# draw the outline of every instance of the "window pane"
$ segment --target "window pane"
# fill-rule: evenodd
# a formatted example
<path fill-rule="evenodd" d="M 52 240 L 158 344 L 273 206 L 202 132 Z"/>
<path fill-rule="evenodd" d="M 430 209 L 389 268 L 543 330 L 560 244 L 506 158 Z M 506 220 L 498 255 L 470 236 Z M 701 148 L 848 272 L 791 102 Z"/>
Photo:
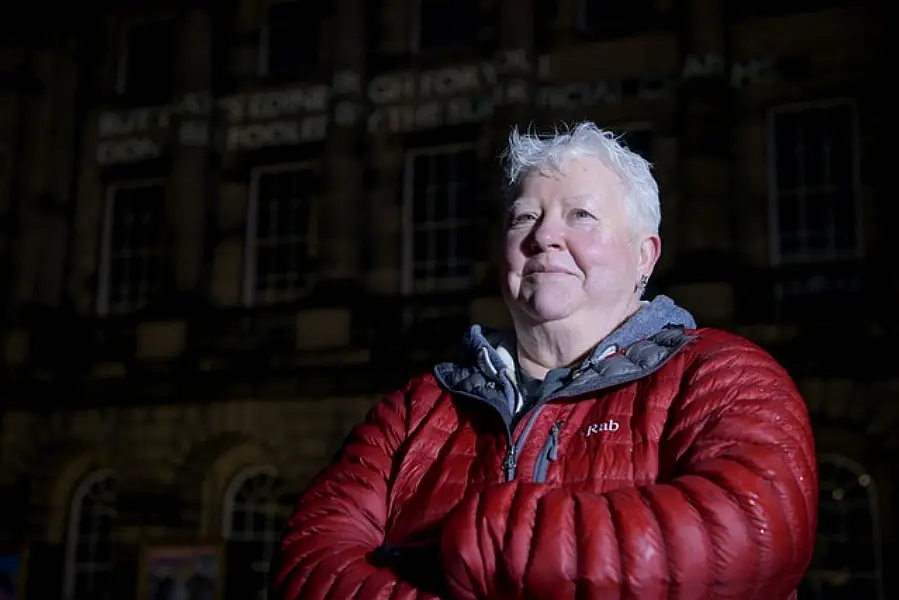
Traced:
<path fill-rule="evenodd" d="M 110 243 L 108 250 L 108 304 L 111 312 L 128 312 L 145 307 L 158 293 L 161 273 L 161 233 L 164 187 L 160 184 L 125 186 L 116 189 L 112 198 L 112 217 Z"/>
<path fill-rule="evenodd" d="M 845 103 L 789 110 L 777 113 L 773 121 L 773 137 L 775 200 L 779 242 L 783 259 L 819 259 L 830 260 L 854 256 L 857 246 L 857 233 L 855 177 L 856 152 L 854 129 L 855 123 L 852 105 Z"/>
<path fill-rule="evenodd" d="M 876 514 L 872 509 L 879 501 L 871 477 L 860 466 L 839 456 L 826 455 L 819 458 L 819 511 L 818 534 L 815 552 L 807 577 L 807 588 L 822 590 L 827 598 L 870 598 L 882 597 L 880 588 L 882 575 L 878 570 L 881 559 L 881 549 L 874 535 L 880 528 Z"/>
<path fill-rule="evenodd" d="M 232 497 L 225 500 L 230 512 L 230 531 L 225 531 L 226 537 L 231 540 L 260 543 L 260 549 L 267 544 L 280 538 L 283 521 L 274 517 L 280 513 L 288 514 L 292 507 L 283 498 L 283 480 L 269 473 L 262 473 L 245 478 L 234 491 Z"/>
<path fill-rule="evenodd" d="M 113 480 L 109 477 L 93 481 L 88 481 L 86 486 L 77 490 L 74 498 L 73 519 L 69 526 L 69 552 L 66 558 L 66 567 L 71 585 L 66 591 L 72 598 L 90 600 L 97 598 L 106 598 L 112 591 L 112 580 L 113 556 L 111 542 L 111 536 L 113 524 L 115 493 Z"/>
<path fill-rule="evenodd" d="M 237 480 L 231 491 L 231 496 L 225 498 L 226 513 L 224 523 L 230 524 L 222 533 L 229 542 L 228 563 L 229 593 L 234 592 L 244 598 L 254 598 L 265 599 L 268 569 L 288 515 L 293 507 L 294 498 L 283 493 L 283 480 L 269 471 L 248 474 Z"/>
<path fill-rule="evenodd" d="M 801 144 L 798 149 L 801 162 L 802 179 L 801 184 L 807 187 L 819 187 L 827 181 L 826 164 L 828 157 L 829 123 L 822 109 L 811 109 L 801 115 L 800 128 Z"/>
<path fill-rule="evenodd" d="M 838 106 L 833 109 L 833 117 L 831 121 L 829 146 L 830 172 L 830 183 L 840 188 L 850 188 L 854 186 L 855 168 L 855 160 L 854 151 L 856 144 L 854 126 L 854 116 L 847 106 Z"/>
<path fill-rule="evenodd" d="M 416 290 L 436 292 L 469 287 L 473 249 L 469 235 L 473 226 L 477 156 L 471 148 L 436 152 L 427 152 L 416 156 L 412 161 L 411 186 L 408 201 L 412 203 L 411 244 L 413 276 Z"/>
<path fill-rule="evenodd" d="M 246 513 L 242 510 L 238 509 L 234 509 L 232 513 L 232 531 L 237 532 L 243 533 L 247 531 L 247 517 Z"/>
<path fill-rule="evenodd" d="M 777 206 L 778 212 L 779 223 L 782 234 L 797 234 L 801 228 L 800 205 L 801 200 L 795 193 L 784 193 L 779 197 Z"/>
<path fill-rule="evenodd" d="M 806 210 L 806 226 L 810 240 L 821 238 L 820 247 L 813 247 L 814 250 L 822 251 L 826 250 L 828 240 L 831 239 L 831 228 L 833 221 L 833 200 L 830 195 L 823 193 L 810 193 L 804 198 Z"/>
<path fill-rule="evenodd" d="M 858 243 L 857 228 L 857 218 L 854 192 L 850 190 L 834 193 L 833 197 L 835 225 L 835 246 L 842 254 L 849 254 L 854 252 Z"/>
<path fill-rule="evenodd" d="M 257 300 L 261 302 L 289 301 L 297 298 L 305 289 L 309 281 L 312 214 L 312 172 L 307 169 L 281 171 L 258 174 L 256 204 L 257 218 L 255 259 Z"/>

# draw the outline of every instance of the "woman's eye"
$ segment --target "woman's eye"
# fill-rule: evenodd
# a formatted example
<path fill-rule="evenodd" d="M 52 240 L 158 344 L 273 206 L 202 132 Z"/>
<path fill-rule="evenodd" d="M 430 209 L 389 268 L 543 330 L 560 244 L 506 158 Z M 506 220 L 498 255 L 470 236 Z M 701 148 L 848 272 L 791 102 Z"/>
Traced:
<path fill-rule="evenodd" d="M 511 222 L 513 224 L 517 224 L 526 222 L 534 218 L 534 215 L 525 213 L 526 214 L 515 215 L 512 217 Z"/>
<path fill-rule="evenodd" d="M 571 212 L 573 216 L 578 219 L 586 219 L 593 218 L 593 215 L 587 211 L 582 209 L 577 209 Z"/>

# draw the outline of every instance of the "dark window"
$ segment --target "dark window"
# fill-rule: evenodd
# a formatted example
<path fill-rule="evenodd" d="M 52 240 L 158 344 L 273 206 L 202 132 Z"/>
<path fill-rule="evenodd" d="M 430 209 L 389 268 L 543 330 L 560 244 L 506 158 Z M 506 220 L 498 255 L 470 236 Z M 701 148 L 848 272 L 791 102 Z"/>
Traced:
<path fill-rule="evenodd" d="M 776 110 L 772 120 L 771 169 L 774 217 L 777 226 L 776 232 L 778 255 L 782 261 L 830 260 L 855 257 L 859 247 L 856 180 L 857 151 L 855 130 L 856 120 L 853 105 L 848 102 L 800 108 Z"/>
<path fill-rule="evenodd" d="M 158 295 L 161 283 L 162 254 L 161 239 L 162 214 L 164 198 L 164 184 L 127 184 L 116 188 L 109 199 L 110 205 L 108 215 L 105 265 L 101 282 L 99 304 L 101 313 L 128 313 L 147 307 Z"/>
<path fill-rule="evenodd" d="M 881 525 L 878 517 L 879 499 L 874 480 L 860 465 L 840 455 L 824 455 L 819 458 L 819 517 L 815 552 L 804 582 L 805 598 L 812 600 L 833 600 L 847 598 L 863 598 L 884 599 L 882 543 L 880 537 Z"/>
<path fill-rule="evenodd" d="M 477 162 L 474 149 L 469 147 L 422 150 L 409 155 L 407 166 L 406 212 L 407 216 L 406 233 L 407 281 L 415 293 L 449 292 L 467 289 L 471 284 L 473 256 L 475 252 L 472 234 Z"/>
<path fill-rule="evenodd" d="M 312 247 L 311 228 L 313 209 L 312 195 L 314 172 L 308 168 L 286 167 L 276 167 L 272 169 L 257 172 L 255 182 L 255 194 L 250 208 L 254 211 L 255 230 L 253 237 L 255 287 L 254 296 L 256 302 L 269 303 L 289 301 L 298 298 L 306 289 L 310 281 Z"/>
<path fill-rule="evenodd" d="M 173 80 L 174 74 L 173 70 L 175 59 L 175 23 L 172 19 L 131 23 L 125 27 L 119 79 L 119 92 L 135 99 L 148 102 L 165 102 L 172 98 L 174 86 Z"/>
<path fill-rule="evenodd" d="M 241 573 L 241 581 L 234 583 L 245 593 L 241 596 L 231 594 L 234 590 L 226 589 L 226 597 L 239 597 L 249 600 L 266 600 L 269 567 L 276 547 L 286 526 L 292 507 L 284 492 L 284 482 L 270 467 L 253 467 L 236 477 L 227 491 L 224 501 L 223 538 L 228 542 L 229 552 L 227 568 L 229 575 L 233 572 Z"/>
<path fill-rule="evenodd" d="M 98 472 L 87 478 L 79 487 L 72 501 L 68 531 L 66 561 L 65 597 L 74 600 L 88 600 L 108 598 L 111 593 L 114 580 L 114 563 L 112 553 L 111 536 L 115 519 L 115 481 L 108 472 Z"/>

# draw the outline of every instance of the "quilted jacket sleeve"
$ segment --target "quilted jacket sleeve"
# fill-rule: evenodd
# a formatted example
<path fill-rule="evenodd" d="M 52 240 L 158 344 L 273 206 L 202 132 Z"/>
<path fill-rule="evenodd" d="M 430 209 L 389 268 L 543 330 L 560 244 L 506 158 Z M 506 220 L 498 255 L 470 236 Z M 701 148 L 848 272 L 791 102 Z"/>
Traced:
<path fill-rule="evenodd" d="M 394 452 L 404 437 L 407 398 L 413 383 L 409 388 L 389 396 L 370 412 L 364 423 L 355 428 L 332 463 L 317 476 L 301 498 L 291 518 L 271 568 L 270 598 L 281 600 L 369 599 L 389 597 L 398 600 L 422 600 L 439 598 L 398 577 L 393 569 L 372 566 L 370 554 L 384 542 L 389 480 Z"/>
<path fill-rule="evenodd" d="M 817 476 L 812 434 L 806 406 L 786 373 L 765 352 L 746 342 L 706 354 L 685 376 L 667 451 L 676 465 L 675 477 L 651 485 L 603 493 L 516 482 L 495 485 L 464 499 L 444 525 L 440 554 L 450 588 L 457 599 L 490 598 L 564 599 L 568 598 L 666 600 L 786 600 L 797 588 L 811 559 L 817 518 Z"/>

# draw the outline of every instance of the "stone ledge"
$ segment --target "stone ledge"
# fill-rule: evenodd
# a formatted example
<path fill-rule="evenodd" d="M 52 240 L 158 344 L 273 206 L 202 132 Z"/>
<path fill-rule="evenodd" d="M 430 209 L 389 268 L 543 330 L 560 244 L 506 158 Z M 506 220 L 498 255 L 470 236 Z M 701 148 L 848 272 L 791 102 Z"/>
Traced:
<path fill-rule="evenodd" d="M 141 361 L 160 361 L 175 358 L 183 352 L 185 346 L 186 332 L 186 324 L 184 320 L 169 320 L 165 321 L 155 321 L 139 323 L 136 328 L 136 340 L 135 357 Z"/>

